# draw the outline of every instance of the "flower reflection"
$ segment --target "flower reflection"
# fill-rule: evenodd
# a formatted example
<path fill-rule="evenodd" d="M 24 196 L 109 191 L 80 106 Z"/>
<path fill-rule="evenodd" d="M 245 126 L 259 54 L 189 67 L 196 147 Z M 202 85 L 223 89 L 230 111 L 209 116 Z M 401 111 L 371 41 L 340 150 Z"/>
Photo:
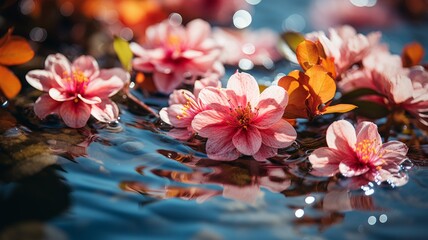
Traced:
<path fill-rule="evenodd" d="M 221 162 L 205 159 L 186 158 L 186 165 L 193 170 L 189 172 L 156 169 L 150 170 L 143 168 L 136 168 L 141 175 L 154 174 L 159 177 L 165 178 L 173 182 L 160 187 L 155 187 L 145 183 L 135 182 L 121 182 L 121 188 L 126 191 L 133 191 L 149 195 L 153 197 L 162 199 L 177 198 L 188 200 L 194 199 L 198 202 L 202 202 L 212 197 L 220 195 L 229 199 L 233 199 L 249 203 L 254 203 L 264 195 L 260 188 L 265 188 L 272 192 L 280 192 L 288 188 L 290 184 L 290 180 L 285 166 L 268 164 L 264 164 L 254 161 L 239 160 L 232 162 Z M 182 157 L 178 157 L 182 160 Z"/>

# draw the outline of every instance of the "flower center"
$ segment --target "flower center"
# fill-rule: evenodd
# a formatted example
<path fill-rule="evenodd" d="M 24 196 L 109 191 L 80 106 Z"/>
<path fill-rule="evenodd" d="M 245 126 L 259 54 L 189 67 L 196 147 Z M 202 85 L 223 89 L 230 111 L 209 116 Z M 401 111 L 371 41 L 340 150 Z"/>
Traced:
<path fill-rule="evenodd" d="M 89 80 L 87 76 L 82 72 L 84 71 L 77 70 L 73 70 L 70 75 L 67 71 L 63 73 L 64 79 L 67 83 L 68 84 L 67 89 L 70 93 L 76 94 L 83 94 L 86 89 L 89 82 Z"/>
<path fill-rule="evenodd" d="M 238 125 L 244 129 L 247 129 L 255 115 L 252 111 L 251 104 L 250 105 L 249 101 L 245 107 L 239 106 L 233 109 L 231 109 L 231 114 L 233 118 L 237 121 Z"/>
<path fill-rule="evenodd" d="M 190 96 L 183 91 L 182 93 L 185 98 L 187 101 L 183 106 L 181 109 L 181 114 L 176 116 L 176 118 L 180 120 L 180 119 L 191 116 L 191 115 L 195 113 L 199 108 L 198 104 L 194 101 L 196 100 Z"/>
<path fill-rule="evenodd" d="M 357 155 L 361 162 L 365 163 L 366 164 L 375 160 L 382 157 L 382 153 L 378 153 L 378 151 L 376 147 L 378 145 L 376 140 L 364 139 L 364 140 L 357 143 L 356 150 Z"/>
<path fill-rule="evenodd" d="M 181 52 L 181 41 L 180 37 L 174 34 L 171 34 L 168 36 L 167 43 L 169 47 L 173 53 L 177 53 Z"/>

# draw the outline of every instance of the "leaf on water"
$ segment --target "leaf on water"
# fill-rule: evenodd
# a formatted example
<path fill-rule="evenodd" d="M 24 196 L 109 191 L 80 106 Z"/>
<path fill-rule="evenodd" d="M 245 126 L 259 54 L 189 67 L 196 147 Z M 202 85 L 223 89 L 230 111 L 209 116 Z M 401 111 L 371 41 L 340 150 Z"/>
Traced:
<path fill-rule="evenodd" d="M 403 67 L 411 67 L 420 64 L 424 56 L 424 49 L 422 45 L 420 43 L 416 42 L 412 42 L 404 46 L 401 57 L 403 63 Z"/>
<path fill-rule="evenodd" d="M 132 62 L 133 54 L 131 50 L 128 42 L 124 39 L 119 37 L 116 37 L 115 36 L 113 46 L 114 44 L 114 49 L 122 65 L 125 70 L 130 71 L 132 66 L 131 64 Z"/>
<path fill-rule="evenodd" d="M 358 106 L 358 109 L 356 109 L 356 113 L 361 116 L 366 117 L 372 119 L 378 119 L 384 117 L 386 117 L 390 112 L 385 106 L 374 102 L 362 100 L 352 102 L 357 106 Z"/>
<path fill-rule="evenodd" d="M 326 72 L 324 68 L 318 65 L 316 65 L 312 67 L 307 71 L 306 70 L 306 74 L 309 78 L 309 82 L 308 82 L 313 91 L 312 95 L 313 94 L 319 96 L 321 103 L 325 103 L 331 100 L 334 96 L 336 92 L 336 84 L 333 78 Z"/>
<path fill-rule="evenodd" d="M 1 39 L 1 41 L 4 41 L 0 48 L 0 64 L 9 66 L 10 65 L 15 65 L 22 64 L 31 60 L 34 56 L 34 52 L 30 46 L 26 39 L 16 36 L 11 36 L 7 39 Z"/>
<path fill-rule="evenodd" d="M 18 94 L 21 89 L 21 84 L 19 80 L 15 75 L 13 72 L 12 72 L 7 68 L 0 65 L 0 89 L 3 94 L 9 99 L 13 98 Z"/>
<path fill-rule="evenodd" d="M 338 105 L 328 106 L 327 106 L 323 112 L 323 114 L 336 113 L 343 113 L 348 112 L 357 108 L 357 106 L 352 104 L 336 104 Z"/>

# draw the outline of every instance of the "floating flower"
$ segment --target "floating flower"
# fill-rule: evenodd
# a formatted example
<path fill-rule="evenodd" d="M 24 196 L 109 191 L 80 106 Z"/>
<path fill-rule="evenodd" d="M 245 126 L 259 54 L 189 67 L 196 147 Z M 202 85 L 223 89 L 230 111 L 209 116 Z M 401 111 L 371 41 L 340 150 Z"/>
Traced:
<path fill-rule="evenodd" d="M 186 28 L 171 21 L 167 20 L 159 24 L 151 26 L 147 29 L 145 43 L 141 46 L 136 43 L 130 43 L 131 50 L 137 56 L 133 61 L 133 66 L 136 70 L 153 74 L 153 82 L 159 92 L 168 94 L 185 82 L 191 84 L 200 77 L 206 76 L 211 73 L 223 72 L 223 67 L 219 61 L 221 49 L 210 36 L 211 33 L 209 24 L 202 20 L 198 19 L 192 21 L 187 24 Z"/>
<path fill-rule="evenodd" d="M 118 106 L 108 98 L 118 92 L 123 87 L 125 82 L 129 81 L 129 74 L 122 69 L 117 68 L 107 69 L 99 69 L 98 65 L 94 58 L 87 56 L 82 56 L 76 59 L 72 64 L 61 54 L 57 54 L 48 56 L 45 62 L 45 70 L 33 70 L 27 73 L 26 78 L 29 84 L 37 89 L 48 93 L 39 97 L 34 106 L 34 110 L 37 116 L 42 119 L 51 114 L 58 114 L 63 120 L 67 126 L 74 128 L 84 127 L 91 115 L 100 121 L 105 122 L 116 120 L 118 116 Z"/>
<path fill-rule="evenodd" d="M 319 40 L 323 47 L 327 56 L 334 58 L 336 69 L 336 75 L 339 76 L 346 71 L 353 65 L 362 60 L 369 52 L 372 47 L 377 46 L 381 36 L 380 32 L 371 33 L 366 36 L 357 32 L 353 27 L 346 25 L 339 28 L 330 28 L 328 37 L 324 32 L 315 32 L 307 34 L 306 37 L 310 40 Z"/>
<path fill-rule="evenodd" d="M 249 74 L 237 72 L 230 77 L 226 89 L 221 89 L 209 87 L 202 90 L 199 95 L 199 100 L 206 106 L 206 110 L 199 113 L 195 116 L 192 122 L 192 127 L 200 136 L 208 139 L 206 145 L 206 151 L 209 158 L 217 160 L 236 160 L 241 154 L 253 156 L 257 160 L 264 160 L 277 154 L 277 149 L 286 147 L 292 144 L 296 137 L 296 131 L 288 122 L 282 119 L 283 113 L 288 101 L 288 96 L 286 92 L 283 88 L 276 86 L 271 86 L 266 89 L 260 94 L 258 85 L 255 79 Z"/>
<path fill-rule="evenodd" d="M 376 181 L 380 182 L 387 181 L 392 183 L 398 186 L 403 185 L 407 182 L 407 176 L 400 173 L 400 164 L 405 160 L 408 149 L 404 143 L 397 141 L 392 141 L 382 144 L 381 137 L 377 130 L 377 126 L 373 123 L 365 121 L 358 124 L 356 130 L 349 121 L 340 120 L 331 124 L 327 130 L 326 138 L 328 147 L 317 148 L 308 158 L 311 163 L 313 168 L 312 174 L 319 176 L 332 176 L 338 173 L 346 177 L 362 177 L 369 181 Z"/>
<path fill-rule="evenodd" d="M 161 119 L 168 124 L 175 127 L 169 131 L 168 134 L 170 136 L 180 140 L 187 140 L 192 137 L 194 133 L 191 123 L 196 115 L 197 114 L 205 109 L 205 105 L 198 99 L 199 94 L 202 89 L 206 87 L 214 87 L 219 88 L 221 87 L 221 83 L 217 76 L 218 75 L 210 75 L 210 76 L 196 81 L 194 87 L 193 93 L 189 91 L 184 89 L 174 90 L 172 94 L 170 94 L 169 99 L 169 107 L 165 108 L 162 108 L 159 114 Z"/>

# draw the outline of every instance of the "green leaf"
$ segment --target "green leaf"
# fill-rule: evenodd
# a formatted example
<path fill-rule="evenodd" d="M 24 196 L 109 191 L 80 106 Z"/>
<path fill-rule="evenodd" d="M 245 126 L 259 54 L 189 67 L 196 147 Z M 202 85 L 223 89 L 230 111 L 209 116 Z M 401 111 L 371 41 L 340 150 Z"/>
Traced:
<path fill-rule="evenodd" d="M 133 54 L 131 50 L 128 42 L 124 39 L 119 37 L 115 37 L 114 40 L 114 44 L 113 42 L 114 49 L 122 65 L 125 70 L 130 71 L 132 66 L 131 63 L 133 56 Z"/>
<path fill-rule="evenodd" d="M 369 101 L 360 100 L 358 101 L 353 101 L 352 103 L 359 107 L 354 111 L 358 114 L 358 115 L 372 119 L 377 119 L 385 117 L 390 114 L 390 112 L 385 106 L 378 103 Z"/>
<path fill-rule="evenodd" d="M 373 89 L 367 88 L 360 88 L 347 93 L 346 93 L 342 95 L 341 100 L 344 102 L 349 102 L 354 100 L 360 97 L 370 95 L 376 95 L 381 96 L 383 95 Z"/>

